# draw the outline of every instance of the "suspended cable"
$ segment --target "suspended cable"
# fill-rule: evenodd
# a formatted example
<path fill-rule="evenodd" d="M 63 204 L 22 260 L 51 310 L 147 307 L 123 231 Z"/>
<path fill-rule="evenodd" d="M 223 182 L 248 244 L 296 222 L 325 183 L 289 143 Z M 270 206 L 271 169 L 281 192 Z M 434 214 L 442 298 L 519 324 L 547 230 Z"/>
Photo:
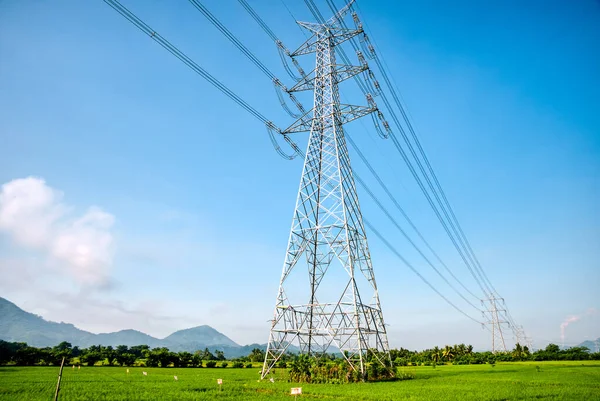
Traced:
<path fill-rule="evenodd" d="M 365 189 L 370 196 L 387 217 L 400 231 L 411 244 L 444 281 L 467 302 L 472 306 L 479 311 L 482 311 L 470 301 L 448 281 L 423 253 L 400 226 L 372 192 L 360 178 L 355 174 L 359 182 Z M 361 157 L 367 164 L 370 170 L 376 177 L 379 183 L 384 186 L 385 191 L 393 200 L 396 205 L 407 219 L 411 225 L 417 232 L 421 239 L 426 243 L 429 248 L 441 262 L 441 260 L 428 243 L 427 243 L 411 221 L 401 208 L 398 203 L 369 164 L 361 153 Z M 251 12 L 254 18 L 261 21 L 259 25 L 263 26 L 263 28 L 272 39 L 277 40 L 277 36 L 273 32 L 260 18 L 255 12 Z M 323 21 L 323 18 L 316 8 L 313 2 L 309 0 L 304 0 L 314 17 L 318 20 Z M 472 292 L 465 287 L 463 283 L 459 281 L 446 265 L 442 262 L 443 265 L 453 278 L 473 296 L 478 299 Z M 344 55 L 346 59 L 346 63 L 350 64 L 349 59 Z M 240 2 L 245 3 L 245 0 L 239 0 Z M 340 49 L 342 53 L 344 49 Z M 350 137 L 348 141 L 352 141 Z M 352 146 L 355 143 L 351 142 Z"/>
<path fill-rule="evenodd" d="M 269 27 L 247 2 L 246 0 L 237 0 L 243 7 L 277 46 L 278 52 L 285 69 L 289 76 L 297 82 L 306 77 L 305 72 L 295 58 L 291 56 L 289 51 Z M 301 76 L 297 77 L 291 69 L 287 61 L 289 57 Z M 290 96 L 293 96 L 289 93 Z"/>
<path fill-rule="evenodd" d="M 459 237 L 463 241 L 469 255 L 479 272 L 482 279 L 490 291 L 498 295 L 498 292 L 496 291 L 475 254 L 450 204 L 422 146 L 415 131 L 407 112 L 400 99 L 397 93 L 397 85 L 392 85 L 389 79 L 385 67 L 381 64 L 382 60 L 387 68 L 384 57 L 380 53 L 376 53 L 374 47 L 372 52 L 379 69 L 380 70 L 396 104 L 401 113 L 403 118 L 425 164 L 434 181 L 435 185 L 441 196 L 444 204 L 448 210 L 453 223 L 456 227 Z M 360 8 L 357 1 L 356 3 L 358 8 Z M 375 39 L 373 39 L 376 47 Z"/>
<path fill-rule="evenodd" d="M 471 320 L 479 324 L 483 324 L 483 323 L 472 317 L 457 306 L 453 303 L 433 286 L 430 282 L 417 271 L 398 251 L 367 219 L 363 218 L 365 224 L 391 251 L 402 261 L 426 284 L 436 293 L 442 298 L 450 305 L 456 310 Z"/>
<path fill-rule="evenodd" d="M 287 5 L 285 1 L 286 0 L 280 0 L 283 5 L 286 9 L 289 14 L 294 21 L 296 22 L 298 21 L 290 9 Z M 296 25 L 300 31 L 301 31 L 305 38 L 306 39 L 308 39 L 308 37 L 305 31 L 298 25 Z"/>
<path fill-rule="evenodd" d="M 270 70 L 230 31 L 198 0 L 189 0 L 218 30 L 259 68 L 275 85 L 278 96 L 280 96 L 279 90 L 282 86 L 280 82 Z M 286 93 L 297 107 L 298 107 L 301 113 L 305 112 L 304 108 L 292 93 L 286 91 Z M 283 108 L 291 115 L 294 116 L 293 112 L 290 111 L 288 106 L 284 103 L 283 99 L 279 98 Z M 276 37 L 264 23 L 262 25 L 267 28 L 267 33 L 271 36 Z"/>
<path fill-rule="evenodd" d="M 452 272 L 435 251 L 424 237 L 420 231 L 415 225 L 388 188 L 379 175 L 374 169 L 349 134 L 345 132 L 347 141 L 358 155 L 361 160 L 366 166 L 378 183 L 383 189 L 395 206 L 426 246 L 450 275 L 459 285 L 476 299 L 480 298 L 469 290 Z"/>
<path fill-rule="evenodd" d="M 276 130 L 280 133 L 280 129 L 276 128 L 273 123 L 239 96 L 214 77 L 168 41 L 116 0 L 104 0 L 107 4 L 124 17 L 135 26 L 164 48 L 211 84 L 268 127 Z M 296 152 L 301 149 L 286 135 L 283 135 L 284 139 L 292 148 Z M 295 155 L 286 158 L 293 159 Z"/>
<path fill-rule="evenodd" d="M 354 174 L 354 177 L 380 209 L 392 223 L 402 234 L 405 238 L 420 255 L 445 283 L 465 301 L 474 308 L 481 312 L 480 308 L 476 306 L 451 284 L 448 280 L 433 264 L 424 254 L 421 250 L 401 227 L 370 189 L 367 185 L 358 175 Z M 351 140 L 347 134 L 346 135 L 347 139 Z"/>
<path fill-rule="evenodd" d="M 304 0 L 305 3 L 317 21 L 322 24 L 326 21 L 315 4 L 313 0 Z"/>
<path fill-rule="evenodd" d="M 271 139 L 275 148 L 282 156 L 290 159 L 298 155 L 304 156 L 303 152 L 287 135 L 283 135 L 286 142 L 291 146 L 295 153 L 294 155 L 287 155 L 283 153 L 274 139 L 274 131 L 281 132 L 267 118 L 219 81 L 210 74 L 168 41 L 161 36 L 149 26 L 116 0 L 103 0 L 139 29 L 151 38 L 218 89 L 255 117 L 266 125 Z M 438 290 L 427 280 L 405 259 L 400 254 L 366 219 L 365 223 L 405 264 L 433 290 L 449 304 L 459 312 L 477 323 L 481 323 L 467 314 L 453 303 Z M 370 190 L 358 175 L 354 174 L 358 179 L 359 183 L 371 194 Z"/>
<path fill-rule="evenodd" d="M 429 203 L 437 217 L 471 274 L 486 297 L 489 297 L 490 290 L 486 283 L 482 278 L 468 251 L 461 240 L 457 233 L 453 223 L 430 179 L 422 165 L 414 149 L 386 95 L 385 92 L 381 92 L 381 96 L 384 102 L 403 138 L 411 154 L 429 187 L 437 203 L 432 198 L 402 147 L 393 131 L 390 135 L 392 141 L 402 157 Z M 332 0 L 326 0 L 330 8 L 335 13 L 335 5 Z M 356 51 L 360 51 L 354 40 L 351 38 L 350 43 Z M 344 51 L 340 46 L 339 50 L 343 59 L 345 55 Z M 347 29 L 347 25 L 344 21 L 340 21 L 341 25 Z M 364 93 L 365 88 L 359 85 Z M 442 213 L 446 218 L 442 218 Z"/>
<path fill-rule="evenodd" d="M 189 0 L 218 30 L 243 53 L 266 75 L 272 80 L 275 79 L 275 75 L 246 47 L 203 5 L 199 0 Z"/>

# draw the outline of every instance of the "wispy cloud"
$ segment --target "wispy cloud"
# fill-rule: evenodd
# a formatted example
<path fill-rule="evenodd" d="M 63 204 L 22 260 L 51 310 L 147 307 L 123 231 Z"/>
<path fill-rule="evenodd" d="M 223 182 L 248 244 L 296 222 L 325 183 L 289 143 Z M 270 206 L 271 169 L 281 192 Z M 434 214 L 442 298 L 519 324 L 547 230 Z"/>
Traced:
<path fill-rule="evenodd" d="M 90 285 L 102 285 L 106 284 L 113 257 L 113 237 L 110 231 L 115 221 L 114 216 L 92 205 L 83 215 L 74 216 L 71 208 L 63 202 L 63 193 L 47 185 L 43 179 L 35 177 L 28 177 L 13 180 L 2 185 L 0 193 L 0 232 L 5 232 L 10 238 L 12 243 L 27 250 L 35 250 L 44 253 L 50 261 L 59 266 L 78 283 Z"/>

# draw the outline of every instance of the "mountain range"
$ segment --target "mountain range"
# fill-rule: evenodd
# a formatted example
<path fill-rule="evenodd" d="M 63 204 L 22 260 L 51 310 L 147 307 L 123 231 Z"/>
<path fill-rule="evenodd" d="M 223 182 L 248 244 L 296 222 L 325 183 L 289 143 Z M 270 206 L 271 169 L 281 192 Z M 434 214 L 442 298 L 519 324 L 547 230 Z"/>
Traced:
<path fill-rule="evenodd" d="M 23 310 L 11 302 L 0 297 L 0 340 L 12 342 L 25 342 L 29 345 L 37 347 L 55 346 L 61 342 L 66 341 L 81 348 L 86 348 L 92 345 L 102 345 L 109 346 L 125 345 L 129 346 L 140 345 L 147 345 L 151 347 L 166 347 L 175 352 L 186 351 L 192 352 L 208 348 L 212 351 L 217 350 L 223 351 L 226 357 L 233 358 L 249 354 L 253 348 L 266 349 L 266 344 L 254 344 L 242 346 L 208 325 L 204 325 L 177 331 L 162 339 L 157 338 L 136 330 L 131 329 L 108 333 L 95 334 L 78 328 L 72 324 L 47 321 L 41 317 Z"/>
<path fill-rule="evenodd" d="M 6 299 L 0 297 L 0 340 L 12 342 L 23 342 L 36 347 L 50 347 L 65 341 L 84 349 L 92 345 L 101 345 L 110 346 L 125 345 L 129 346 L 140 345 L 147 345 L 152 348 L 159 347 L 166 347 L 175 352 L 185 351 L 192 352 L 208 348 L 212 351 L 217 350 L 223 351 L 226 357 L 231 358 L 248 355 L 255 348 L 266 350 L 266 344 L 239 345 L 222 333 L 207 325 L 204 325 L 177 331 L 162 339 L 157 338 L 136 330 L 127 329 L 115 332 L 95 334 L 78 328 L 72 324 L 47 321 L 41 317 L 25 311 Z M 578 346 L 584 346 L 595 352 L 600 344 L 600 338 L 594 341 L 585 341 Z M 290 345 L 289 351 L 299 352 L 297 347 Z M 333 348 L 330 352 L 338 352 L 337 348 Z"/>

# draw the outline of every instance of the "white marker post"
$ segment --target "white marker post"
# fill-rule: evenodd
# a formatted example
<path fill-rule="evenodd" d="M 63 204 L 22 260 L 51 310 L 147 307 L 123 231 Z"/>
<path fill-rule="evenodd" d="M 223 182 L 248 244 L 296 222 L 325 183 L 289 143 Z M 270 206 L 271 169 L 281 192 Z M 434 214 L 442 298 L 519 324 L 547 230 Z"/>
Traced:
<path fill-rule="evenodd" d="M 219 391 L 222 391 L 222 383 L 223 383 L 222 379 L 217 379 L 217 383 L 219 386 Z"/>
<path fill-rule="evenodd" d="M 295 400 L 297 399 L 297 395 L 302 394 L 302 389 L 301 387 L 299 388 L 291 388 L 291 395 L 293 395 L 295 396 Z"/>

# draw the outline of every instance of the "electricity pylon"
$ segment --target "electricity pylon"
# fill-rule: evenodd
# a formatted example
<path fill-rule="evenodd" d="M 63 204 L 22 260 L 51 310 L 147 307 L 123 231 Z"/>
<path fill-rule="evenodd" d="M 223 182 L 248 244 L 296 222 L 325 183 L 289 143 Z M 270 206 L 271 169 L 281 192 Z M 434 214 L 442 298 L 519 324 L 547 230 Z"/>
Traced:
<path fill-rule="evenodd" d="M 514 326 L 514 323 L 513 326 L 513 331 L 516 343 L 518 343 L 523 346 L 527 346 L 530 351 L 532 350 L 532 342 L 531 338 L 527 336 L 523 327 L 524 326 Z"/>
<path fill-rule="evenodd" d="M 506 352 L 507 350 L 505 342 L 504 335 L 501 324 L 507 324 L 508 322 L 500 319 L 499 312 L 507 312 L 503 309 L 499 309 L 497 303 L 499 301 L 503 301 L 502 298 L 497 298 L 494 294 L 490 293 L 487 300 L 489 303 L 489 308 L 487 311 L 489 314 L 489 320 L 487 323 L 491 326 L 492 340 L 492 352 L 495 353 L 499 351 Z"/>
<path fill-rule="evenodd" d="M 361 67 L 336 64 L 335 46 L 363 32 L 361 27 L 353 31 L 342 27 L 341 20 L 349 9 L 350 3 L 324 24 L 297 22 L 300 26 L 310 31 L 313 35 L 290 56 L 295 56 L 316 53 L 316 69 L 304 77 L 288 91 L 312 90 L 314 94 L 314 107 L 285 130 L 283 134 L 311 131 L 285 258 L 262 374 L 263 379 L 292 344 L 299 347 L 300 352 L 317 357 L 336 348 L 341 351 L 351 367 L 364 376 L 367 353 L 371 352 L 376 358 L 389 360 L 389 345 L 365 231 L 343 129 L 343 124 L 378 110 L 371 96 L 367 96 L 368 106 L 340 104 L 338 83 L 368 69 L 365 62 Z M 369 300 L 362 302 L 366 292 Z M 308 278 L 303 274 L 308 269 Z"/>

